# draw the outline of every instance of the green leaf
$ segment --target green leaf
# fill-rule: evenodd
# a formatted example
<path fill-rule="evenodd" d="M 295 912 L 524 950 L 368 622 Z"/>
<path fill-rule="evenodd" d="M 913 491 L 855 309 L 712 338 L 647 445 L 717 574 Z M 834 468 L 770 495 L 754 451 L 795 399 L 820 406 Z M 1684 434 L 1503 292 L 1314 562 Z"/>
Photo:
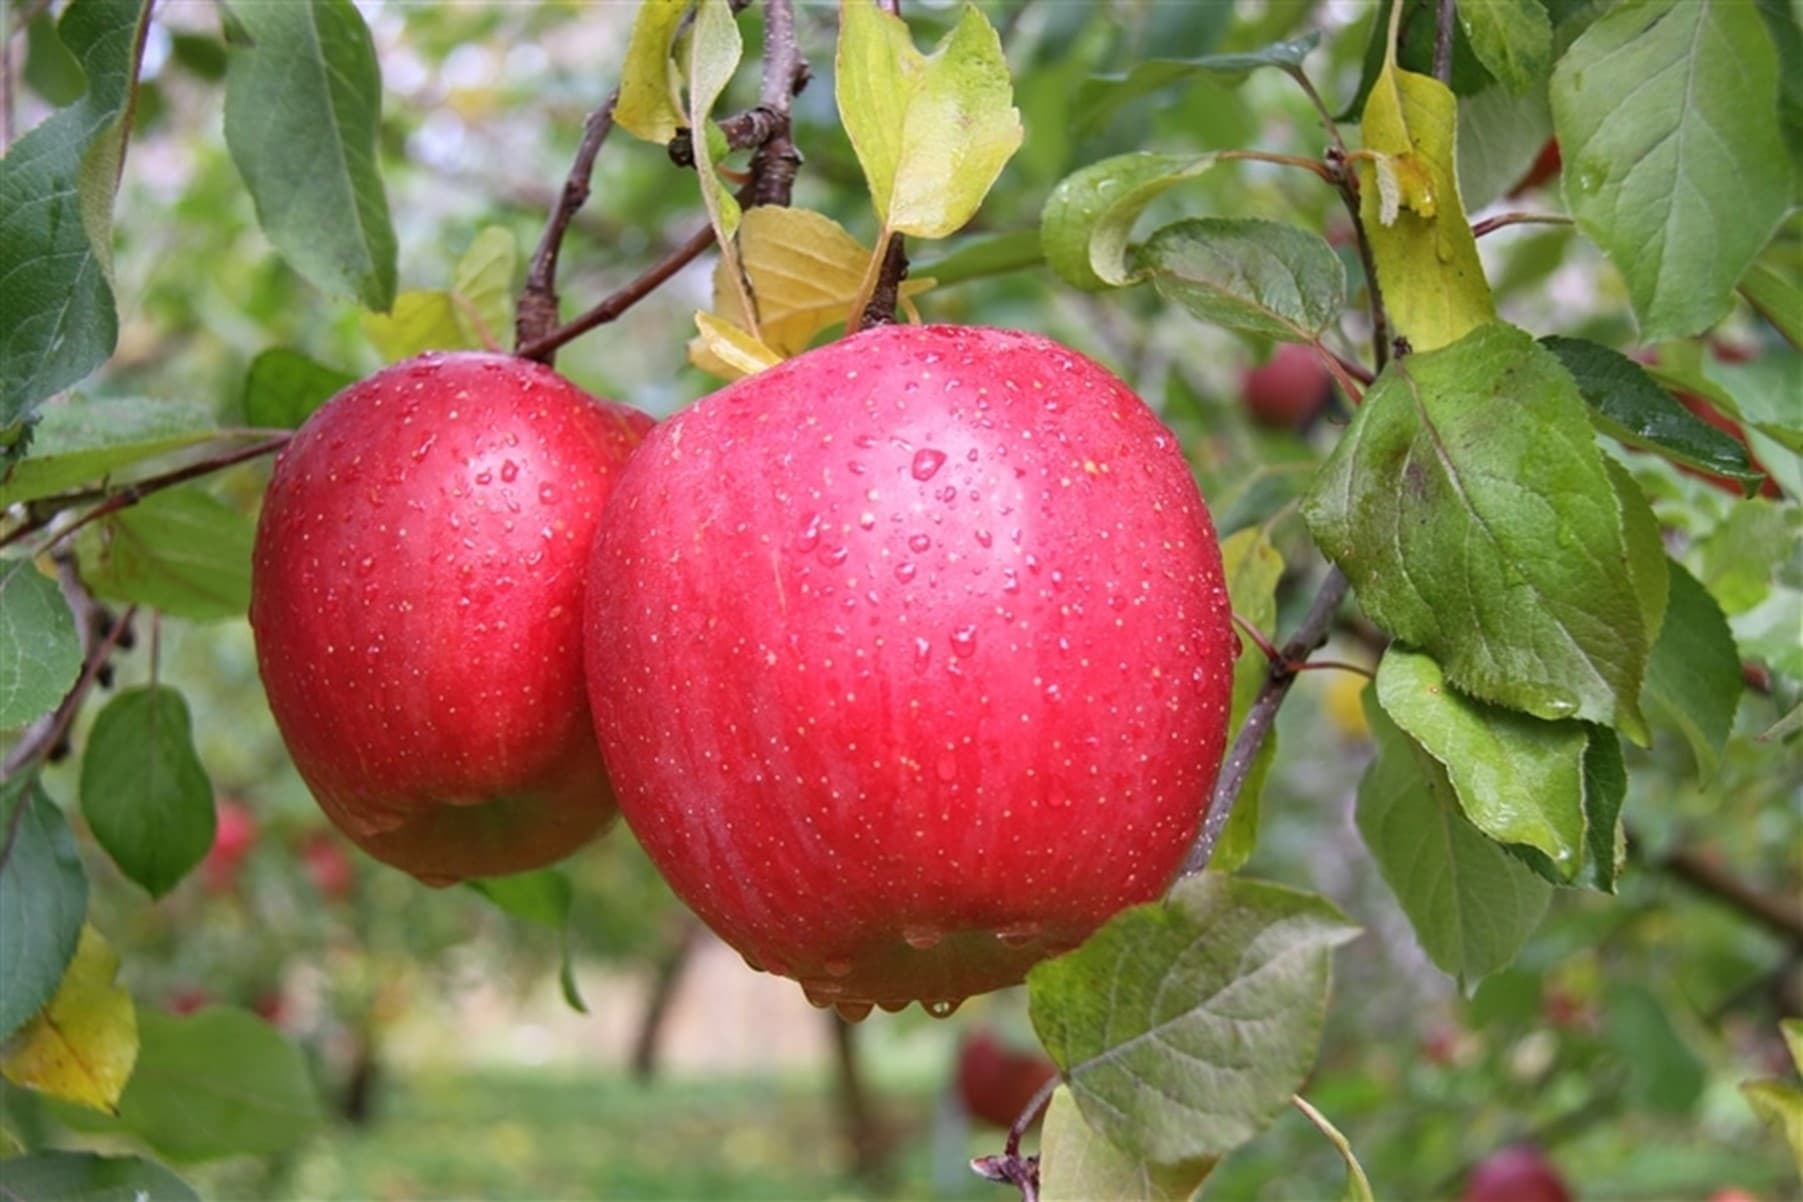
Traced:
<path fill-rule="evenodd" d="M 295 351 L 283 348 L 270 348 L 258 354 L 247 374 L 243 396 L 245 419 L 255 426 L 271 428 L 297 428 L 322 404 L 356 379 L 351 375 L 323 365 Z"/>
<path fill-rule="evenodd" d="M 474 349 L 478 344 L 469 338 L 458 318 L 457 307 L 450 293 L 445 291 L 411 290 L 397 295 L 389 313 L 364 313 L 360 324 L 365 335 L 388 363 L 400 362 L 429 350 L 453 350 Z"/>
<path fill-rule="evenodd" d="M 575 981 L 569 937 L 569 917 L 573 900 L 573 888 L 567 874 L 554 869 L 543 869 L 509 876 L 471 880 L 467 884 L 503 911 L 519 919 L 556 930 L 559 936 L 561 960 L 559 983 L 566 1004 L 579 1013 L 589 1012 Z"/>
<path fill-rule="evenodd" d="M 1679 732 L 1690 745 L 1700 779 L 1709 780 L 1714 774 L 1729 735 L 1744 686 L 1739 654 L 1721 607 L 1703 586 L 1676 561 L 1669 561 L 1670 608 L 1649 662 L 1645 699 L 1648 713 L 1654 722 Z"/>
<path fill-rule="evenodd" d="M 1560 60 L 1552 76 L 1553 112 L 1565 162 L 1561 185 L 1566 203 L 1583 232 L 1599 245 L 1624 276 L 1646 340 L 1680 337 L 1708 329 L 1729 310 L 1733 289 L 1791 205 L 1791 167 L 1777 124 L 1778 83 L 1775 51 L 1755 5 L 1733 0 L 1651 0 L 1610 8 L 1581 35 Z"/>
<path fill-rule="evenodd" d="M 501 226 L 488 226 L 479 232 L 458 264 L 451 291 L 457 319 L 467 345 L 497 351 L 507 342 L 512 326 L 513 309 L 512 298 L 514 276 L 518 260 L 518 245 L 511 231 Z"/>
<path fill-rule="evenodd" d="M 1196 1194 L 1217 1161 L 1210 1157 L 1171 1166 L 1153 1164 L 1127 1154 L 1086 1125 L 1068 1086 L 1055 1089 L 1047 1110 L 1040 1139 L 1040 1202 L 1091 1202 L 1096 1199 L 1108 1199 L 1112 1202 L 1185 1202 Z"/>
<path fill-rule="evenodd" d="M 396 244 L 376 153 L 382 107 L 380 69 L 368 29 L 351 0 L 311 0 L 307 3 L 234 3 L 229 10 L 245 39 L 231 48 L 226 88 L 224 133 L 231 156 L 254 201 L 259 223 L 282 256 L 313 284 L 333 295 L 355 299 L 367 309 L 386 312 L 396 299 Z"/>
<path fill-rule="evenodd" d="M 87 82 L 82 65 L 69 51 L 58 32 L 55 16 L 46 8 L 33 17 L 26 29 L 26 54 L 23 71 L 24 82 L 47 103 L 59 108 L 75 103 L 86 92 Z"/>
<path fill-rule="evenodd" d="M 1333 949 L 1359 932 L 1322 898 L 1261 882 L 1206 872 L 1178 883 L 1166 900 L 1121 911 L 1076 951 L 1041 964 L 1028 975 L 1029 1005 L 1033 1024 L 1091 1128 L 1134 1158 L 1171 1166 L 1225 1154 L 1268 1126 L 1302 1082 L 1314 1063 L 1325 1015 Z"/>
<path fill-rule="evenodd" d="M 1803 1166 L 1803 1090 L 1791 1084 L 1773 1080 L 1742 1083 L 1740 1088 L 1753 1111 L 1784 1137 L 1799 1165 Z M 1803 1071 L 1803 1020 L 1785 1019 L 1780 1024 L 1780 1029 L 1788 1047 L 1793 1064 L 1799 1071 Z"/>
<path fill-rule="evenodd" d="M 42 1011 L 5 1043 L 0 1068 L 6 1079 L 20 1086 L 105 1113 L 112 1113 L 135 1063 L 138 1047 L 136 1014 L 130 995 L 116 983 L 120 957 L 92 925 L 83 925 L 76 952 L 55 993 Z"/>
<path fill-rule="evenodd" d="M 1690 1114 L 1708 1081 L 1703 1065 L 1672 1020 L 1664 1003 L 1645 986 L 1632 982 L 1615 981 L 1605 994 L 1603 1037 L 1629 1069 L 1627 1093 L 1639 1109 L 1675 1116 Z"/>
<path fill-rule="evenodd" d="M 1662 627 L 1668 602 L 1669 574 L 1663 538 L 1658 518 L 1641 488 L 1627 468 L 1610 456 L 1603 456 L 1603 465 L 1610 480 L 1621 515 L 1628 576 L 1641 613 L 1642 624 L 1650 641 L 1654 641 Z"/>
<path fill-rule="evenodd" d="M 206 856 L 216 834 L 212 786 L 194 747 L 189 708 L 179 691 L 168 686 L 152 685 L 122 691 L 104 706 L 91 729 L 79 783 L 82 811 L 97 840 L 126 875 L 160 900 Z"/>
<path fill-rule="evenodd" d="M 1768 742 L 1786 739 L 1799 731 L 1803 731 L 1803 703 L 1798 703 L 1757 737 L 1760 742 Z"/>
<path fill-rule="evenodd" d="M 1703 372 L 1708 379 L 1725 391 L 1732 402 L 1722 407 L 1729 414 L 1774 439 L 1792 453 L 1803 454 L 1803 382 L 1803 357 L 1788 349 L 1772 351 L 1747 362 L 1729 363 L 1710 356 L 1703 360 Z"/>
<path fill-rule="evenodd" d="M 158 492 L 84 531 L 78 542 L 83 578 L 95 595 L 106 599 L 143 604 L 176 616 L 199 620 L 241 617 L 248 609 L 254 525 L 247 517 L 193 485 Z"/>
<path fill-rule="evenodd" d="M 0 506 L 53 495 L 81 485 L 103 481 L 117 470 L 207 441 L 217 433 L 208 408 L 197 403 L 158 401 L 139 398 L 73 398 L 44 408 L 34 428 L 29 456 L 11 463 L 0 477 Z"/>
<path fill-rule="evenodd" d="M 1462 696 L 1449 685 L 1433 658 L 1392 645 L 1384 655 L 1375 678 L 1378 701 L 1395 724 L 1444 769 L 1465 817 L 1484 834 L 1498 842 L 1532 847 L 1550 860 L 1562 881 L 1573 879 L 1583 859 L 1585 843 L 1583 763 L 1589 738 L 1584 724 L 1570 720 L 1550 722 Z"/>
<path fill-rule="evenodd" d="M 1481 699 L 1549 718 L 1578 717 L 1617 726 L 1639 743 L 1648 737 L 1637 705 L 1651 641 L 1646 625 L 1646 599 L 1635 587 L 1621 501 L 1598 450 L 1578 392 L 1556 358 L 1514 327 L 1488 324 L 1453 346 L 1393 362 L 1379 378 L 1304 498 L 1303 514 L 1322 549 L 1348 572 L 1366 612 L 1397 637 L 1433 655 L 1455 686 Z"/>
<path fill-rule="evenodd" d="M 1751 466 L 1744 445 L 1693 414 L 1632 359 L 1595 342 L 1549 335 L 1539 341 L 1556 355 L 1575 381 L 1598 429 L 1628 445 L 1658 453 L 1676 462 L 1755 485 L 1764 475 Z"/>
<path fill-rule="evenodd" d="M 1504 196 L 1525 176 L 1553 134 L 1550 104 L 1544 86 L 1519 94 L 1497 85 L 1464 100 L 1459 104 L 1456 142 L 1457 176 L 1461 198 L 1468 211 L 1476 211 Z M 1499 292 L 1507 289 L 1500 277 L 1495 283 Z"/>
<path fill-rule="evenodd" d="M 962 239 L 945 257 L 924 262 L 910 270 L 911 278 L 934 280 L 941 287 L 1041 266 L 1045 260 L 1040 245 L 1040 232 L 1036 229 Z"/>
<path fill-rule="evenodd" d="M 1007 64 L 994 28 L 974 4 L 965 5 L 956 23 L 930 55 L 922 56 L 914 46 L 903 21 L 867 0 L 841 0 L 842 25 L 836 60 L 836 88 L 840 116 L 870 185 L 874 207 L 884 230 L 924 238 L 944 238 L 967 224 L 1024 137 Z"/>
<path fill-rule="evenodd" d="M 0 560 L 0 729 L 16 728 L 54 709 L 78 677 L 82 663 L 82 647 L 71 610 L 57 583 L 39 572 L 30 559 Z"/>
<path fill-rule="evenodd" d="M 0 1195 L 32 1202 L 200 1202 L 192 1188 L 161 1166 L 139 1157 L 111 1157 L 85 1152 L 48 1151 L 0 1160 Z"/>
<path fill-rule="evenodd" d="M 1586 827 L 1586 857 L 1579 883 L 1606 893 L 1613 893 L 1626 857 L 1626 838 L 1620 815 L 1627 789 L 1627 774 L 1618 737 L 1609 729 L 1592 726 L 1584 762 L 1584 800 Z"/>
<path fill-rule="evenodd" d="M 1368 689 L 1364 705 L 1379 751 L 1358 788 L 1357 823 L 1365 841 L 1430 960 L 1467 987 L 1508 965 L 1539 923 L 1551 899 L 1551 886 L 1465 819 L 1443 767 L 1392 722 Z"/>
<path fill-rule="evenodd" d="M 688 5 L 687 0 L 642 0 L 629 39 L 612 121 L 639 139 L 665 145 L 688 124 L 676 102 L 679 83 L 672 56 L 677 31 Z"/>
<path fill-rule="evenodd" d="M 318 1095 L 301 1052 L 273 1027 L 247 1011 L 212 1006 L 180 1019 L 150 1009 L 140 1013 L 140 1050 L 137 1067 L 121 1099 L 117 1126 L 145 1141 L 160 1154 L 172 1160 L 197 1161 L 237 1155 L 270 1155 L 301 1145 L 320 1127 L 323 1117 Z"/>
<path fill-rule="evenodd" d="M 1803 346 L 1803 291 L 1794 280 L 1767 263 L 1756 261 L 1746 272 L 1738 286 L 1740 292 L 1760 315 L 1772 324 L 1794 347 Z"/>
<path fill-rule="evenodd" d="M 1361 129 L 1364 147 L 1377 157 L 1358 161 L 1362 218 L 1393 334 L 1405 338 L 1417 353 L 1447 345 L 1496 317 L 1493 302 L 1458 192 L 1456 169 L 1457 102 L 1452 92 L 1431 77 L 1400 70 L 1392 62 L 1382 71 L 1365 104 Z"/>
<path fill-rule="evenodd" d="M 1345 269 L 1339 257 L 1322 237 L 1287 224 L 1254 219 L 1210 219 L 1189 219 L 1160 228 L 1139 252 L 1137 276 L 1149 276 L 1161 295 L 1181 305 L 1199 319 L 1245 333 L 1295 342 L 1315 343 L 1327 327 L 1339 319 L 1345 304 Z"/>
<path fill-rule="evenodd" d="M 1284 561 L 1263 527 L 1247 527 L 1222 540 L 1221 552 L 1233 613 L 1268 635 L 1277 621 L 1276 590 L 1284 570 Z M 1257 844 L 1262 788 L 1276 749 L 1277 734 L 1269 731 L 1212 854 L 1210 864 L 1217 871 L 1234 872 L 1249 859 Z M 1234 674 L 1229 730 L 1237 734 L 1269 671 L 1264 652 L 1241 630 Z"/>
<path fill-rule="evenodd" d="M 1368 1178 L 1352 1149 L 1349 1140 L 1317 1109 L 1298 1094 L 1291 1101 L 1330 1142 L 1340 1154 L 1347 1167 L 1347 1186 L 1342 1196 L 1344 1202 L 1376 1202 Z"/>
<path fill-rule="evenodd" d="M 0 1040 L 7 1039 L 50 1000 L 76 950 L 87 909 L 88 882 L 66 820 L 30 772 L 21 772 L 0 783 L 0 832 L 12 832 L 0 842 Z"/>
<path fill-rule="evenodd" d="M 1320 43 L 1320 31 L 1310 31 L 1300 36 L 1245 53 L 1212 54 L 1188 59 L 1154 58 L 1138 62 L 1126 73 L 1094 75 L 1079 87 L 1073 109 L 1082 128 L 1093 128 L 1104 123 L 1125 105 L 1171 86 L 1200 79 L 1209 79 L 1236 84 L 1260 68 L 1276 68 L 1294 76 L 1301 70 L 1304 59 Z"/>
<path fill-rule="evenodd" d="M 1761 499 L 1735 501 L 1724 520 L 1696 544 L 1691 562 L 1698 566 L 1698 579 L 1731 618 L 1758 608 L 1771 595 L 1773 567 L 1795 553 L 1798 538 L 1803 536 L 1803 510 Z"/>
<path fill-rule="evenodd" d="M 0 448 L 10 445 L 39 402 L 83 378 L 107 359 L 116 344 L 118 325 L 110 273 L 112 208 L 125 150 L 143 31 L 151 6 L 144 0 L 73 0 L 59 25 L 61 41 L 86 73 L 87 92 L 78 102 L 59 110 L 12 145 L 0 171 L 0 279 L 8 282 L 0 291 Z"/>
<path fill-rule="evenodd" d="M 1211 154 L 1200 158 L 1135 152 L 1105 159 L 1081 169 L 1062 180 L 1050 194 L 1041 217 L 1041 243 L 1048 266 L 1069 285 L 1092 291 L 1134 283 L 1126 259 L 1133 224 L 1146 206 L 1170 188 L 1209 169 L 1217 159 Z"/>
<path fill-rule="evenodd" d="M 1479 60 L 1504 85 L 1517 92 L 1524 91 L 1545 76 L 1551 62 L 1553 25 L 1540 0 L 1463 0 L 1457 6 L 1457 15 Z"/>
<path fill-rule="evenodd" d="M 692 129 L 708 129 L 712 109 L 734 74 L 742 56 L 743 43 L 732 11 L 726 0 L 699 0 L 694 28 L 690 37 L 688 67 L 689 93 L 688 125 Z M 749 331 L 755 340 L 758 335 L 754 305 L 749 297 L 734 241 L 741 214 L 737 200 L 725 190 L 714 168 L 711 138 L 692 139 L 696 175 L 721 254 L 724 271 L 738 295 L 741 311 L 754 318 Z"/>

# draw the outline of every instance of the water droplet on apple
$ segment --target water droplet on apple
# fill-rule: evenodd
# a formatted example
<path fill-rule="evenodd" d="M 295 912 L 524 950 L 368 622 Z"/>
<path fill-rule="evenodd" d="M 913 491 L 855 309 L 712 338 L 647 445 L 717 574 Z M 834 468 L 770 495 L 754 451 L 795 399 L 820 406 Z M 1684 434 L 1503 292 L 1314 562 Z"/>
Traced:
<path fill-rule="evenodd" d="M 978 529 L 975 533 L 975 537 L 977 541 L 982 547 L 987 548 L 991 547 L 993 543 L 993 538 L 990 532 L 985 529 Z"/>
<path fill-rule="evenodd" d="M 873 512 L 865 511 L 860 514 L 859 521 L 859 525 L 862 529 L 869 530 L 874 528 L 876 524 L 876 518 Z"/>
<path fill-rule="evenodd" d="M 807 523 L 796 538 L 796 549 L 803 552 L 811 551 L 818 543 L 820 534 L 820 518 L 819 513 L 809 515 Z"/>
<path fill-rule="evenodd" d="M 931 548 L 931 537 L 924 533 L 916 533 L 908 538 L 908 547 L 916 553 L 924 553 Z"/>
<path fill-rule="evenodd" d="M 923 448 L 914 455 L 911 466 L 911 474 L 916 480 L 924 482 L 931 479 L 944 463 L 946 456 L 943 452 L 928 448 Z"/>
<path fill-rule="evenodd" d="M 923 671 L 929 665 L 931 657 L 931 646 L 928 640 L 924 638 L 915 638 L 915 646 L 914 667 L 917 672 Z"/>
<path fill-rule="evenodd" d="M 474 478 L 474 482 L 479 485 L 487 485 L 491 483 L 493 479 L 493 475 L 491 471 L 484 469 L 476 474 Z"/>
<path fill-rule="evenodd" d="M 928 925 L 912 925 L 902 927 L 902 939 L 911 947 L 917 950 L 926 950 L 937 946 L 943 938 L 943 933 L 935 927 Z"/>
<path fill-rule="evenodd" d="M 954 655 L 960 658 L 967 658 L 973 654 L 976 648 L 976 631 L 974 626 L 964 626 L 953 632 L 949 637 Z"/>
<path fill-rule="evenodd" d="M 538 494 L 540 502 L 548 505 L 554 503 L 557 497 L 557 490 L 553 484 L 546 482 L 539 485 Z"/>
<path fill-rule="evenodd" d="M 1008 947 L 1015 948 L 1026 946 L 1036 940 L 1042 932 L 1042 924 L 1036 921 L 1028 921 L 999 928 L 995 933 L 999 942 Z"/>
<path fill-rule="evenodd" d="M 890 1013 L 898 1013 L 907 1008 L 911 999 L 905 998 L 889 998 L 879 999 L 878 1004 L 883 1011 Z"/>
<path fill-rule="evenodd" d="M 825 970 L 830 976 L 842 978 L 849 975 L 853 968 L 853 961 L 848 957 L 841 956 L 827 959 L 824 963 Z"/>
<path fill-rule="evenodd" d="M 912 580 L 916 576 L 917 568 L 911 561 L 904 561 L 896 564 L 894 570 L 895 578 L 899 581 L 905 583 Z"/>
<path fill-rule="evenodd" d="M 946 1018 L 955 1013 L 962 1003 L 963 999 L 939 999 L 924 1003 L 924 1009 L 935 1018 Z"/>
<path fill-rule="evenodd" d="M 850 1023 L 861 1023 L 870 1013 L 873 1008 L 871 1002 L 858 1002 L 842 1001 L 837 1003 L 834 1008 L 842 1019 Z"/>
<path fill-rule="evenodd" d="M 517 479 L 519 468 L 514 461 L 508 459 L 503 462 L 501 470 L 501 477 L 504 482 L 511 483 Z"/>

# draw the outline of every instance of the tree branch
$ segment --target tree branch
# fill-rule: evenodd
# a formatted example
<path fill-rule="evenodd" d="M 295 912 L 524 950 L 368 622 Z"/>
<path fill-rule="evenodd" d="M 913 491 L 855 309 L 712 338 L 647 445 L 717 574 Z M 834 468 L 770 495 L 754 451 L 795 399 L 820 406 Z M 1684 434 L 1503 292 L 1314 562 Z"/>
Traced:
<path fill-rule="evenodd" d="M 1439 0 L 1436 17 L 1435 38 L 1432 72 L 1435 79 L 1450 87 L 1455 14 L 1455 0 Z"/>
<path fill-rule="evenodd" d="M 1797 948 L 1803 948 L 1803 908 L 1792 898 L 1767 893 L 1749 884 L 1693 847 L 1678 847 L 1660 857 L 1647 860 L 1649 866 L 1666 873 L 1761 924 Z"/>
<path fill-rule="evenodd" d="M 613 321 L 706 251 L 714 242 L 712 226 L 703 226 L 682 243 L 625 285 L 574 319 L 516 348 L 516 355 L 549 363 L 548 356 L 573 339 L 595 328 Z"/>
<path fill-rule="evenodd" d="M 536 353 L 528 350 L 557 324 L 558 302 L 556 275 L 562 243 L 575 216 L 590 195 L 594 165 L 600 149 L 614 125 L 613 114 L 620 96 L 617 87 L 588 118 L 572 166 L 553 206 L 544 231 L 529 264 L 527 279 L 516 308 L 515 329 L 515 353 L 550 364 L 554 358 L 555 344 Z"/>
<path fill-rule="evenodd" d="M 10 779 L 18 772 L 50 758 L 65 738 L 88 695 L 104 674 L 114 651 L 128 638 L 138 607 L 132 606 L 117 618 L 101 636 L 90 639 L 80 675 L 54 711 L 32 723 L 17 742 L 7 752 L 0 770 L 0 779 Z M 75 585 L 92 605 L 92 599 L 76 579 Z M 85 638 L 88 624 L 83 622 Z"/>
<path fill-rule="evenodd" d="M 758 143 L 751 162 L 753 205 L 790 205 L 794 179 L 803 160 L 792 138 L 791 99 L 806 87 L 811 74 L 797 42 L 792 0 L 765 0 L 764 59 L 759 108 L 774 114 L 774 126 Z"/>
<path fill-rule="evenodd" d="M 909 264 L 900 234 L 890 234 L 870 297 L 861 312 L 856 328 L 861 331 L 875 326 L 895 323 L 901 281 L 907 277 Z"/>
<path fill-rule="evenodd" d="M 1330 570 L 1303 621 L 1277 658 L 1270 662 L 1265 681 L 1223 763 L 1204 822 L 1178 874 L 1179 881 L 1205 868 L 1251 773 L 1253 764 L 1275 721 L 1276 715 L 1289 689 L 1311 655 L 1325 642 L 1335 614 L 1350 587 L 1348 579 L 1337 566 Z"/>
<path fill-rule="evenodd" d="M 1558 214 L 1539 214 L 1516 211 L 1512 211 L 1494 215 L 1472 224 L 1472 231 L 1474 238 L 1481 238 L 1494 231 L 1511 225 L 1528 224 L 1571 225 L 1573 220 L 1569 216 Z"/>

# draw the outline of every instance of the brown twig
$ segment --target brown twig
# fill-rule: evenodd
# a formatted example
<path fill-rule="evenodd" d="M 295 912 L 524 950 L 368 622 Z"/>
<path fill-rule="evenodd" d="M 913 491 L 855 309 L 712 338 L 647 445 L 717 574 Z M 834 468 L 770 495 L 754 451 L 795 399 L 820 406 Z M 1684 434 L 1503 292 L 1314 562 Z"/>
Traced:
<path fill-rule="evenodd" d="M 1377 273 L 1375 260 L 1360 212 L 1360 191 L 1356 172 L 1348 158 L 1342 153 L 1330 149 L 1326 158 L 1327 165 L 1335 173 L 1340 194 L 1351 221 L 1367 286 L 1368 303 L 1376 368 L 1380 371 L 1389 358 L 1390 341 L 1388 321 Z"/>
<path fill-rule="evenodd" d="M 701 256 L 714 242 L 712 226 L 703 226 L 682 243 L 632 280 L 577 317 L 516 348 L 516 355 L 547 362 L 546 356 L 580 335 L 615 320 L 690 263 Z"/>
<path fill-rule="evenodd" d="M 857 327 L 861 331 L 875 326 L 895 323 L 901 283 L 908 273 L 908 263 L 901 234 L 892 234 L 889 238 L 870 298 L 863 308 Z"/>
<path fill-rule="evenodd" d="M 1265 680 L 1221 768 L 1204 822 L 1179 872 L 1178 880 L 1201 871 L 1207 864 L 1250 773 L 1258 753 L 1273 726 L 1279 708 L 1302 667 L 1326 640 L 1333 618 L 1349 588 L 1348 578 L 1336 567 L 1329 571 L 1300 627 L 1269 666 Z"/>
<path fill-rule="evenodd" d="M 1434 52 L 1432 69 L 1434 78 L 1444 85 L 1450 86 L 1451 76 L 1455 13 L 1455 0 L 1439 0 L 1436 18 Z"/>
<path fill-rule="evenodd" d="M 1293 155 L 1247 150 L 1229 150 L 1220 152 L 1217 157 L 1222 161 L 1257 161 L 1298 168 L 1309 171 L 1330 184 L 1337 184 L 1337 178 L 1328 164 L 1322 160 Z"/>
<path fill-rule="evenodd" d="M 1649 866 L 1666 873 L 1751 918 L 1786 940 L 1794 947 L 1803 948 L 1803 908 L 1791 898 L 1765 892 L 1745 882 L 1727 868 L 1692 847 L 1677 847 L 1663 855 L 1646 861 Z"/>
<path fill-rule="evenodd" d="M 1286 73 L 1298 83 L 1315 109 L 1330 140 L 1332 148 L 1343 156 L 1347 149 L 1338 125 L 1307 73 L 1298 67 L 1294 69 L 1286 69 Z"/>
<path fill-rule="evenodd" d="M 617 87 L 588 118 L 573 163 L 553 206 L 544 231 L 529 264 L 526 282 L 517 304 L 515 323 L 515 353 L 550 364 L 554 356 L 555 345 L 534 352 L 541 340 L 558 322 L 556 275 L 561 245 L 575 216 L 590 195 L 594 165 L 599 152 L 614 124 L 613 115 L 620 95 Z"/>
<path fill-rule="evenodd" d="M 1539 214 L 1515 211 L 1511 211 L 1491 216 L 1472 224 L 1472 231 L 1474 238 L 1481 238 L 1496 230 L 1510 225 L 1527 224 L 1571 225 L 1573 220 L 1568 216 L 1557 214 Z"/>
<path fill-rule="evenodd" d="M 773 115 L 775 124 L 757 143 L 751 162 L 753 204 L 786 206 L 790 203 L 794 179 L 803 160 L 792 138 L 791 99 L 805 88 L 811 76 L 797 40 L 792 0 L 767 0 L 764 13 L 764 58 L 759 107 Z"/>
<path fill-rule="evenodd" d="M 729 150 L 739 150 L 761 146 L 773 136 L 782 117 L 770 108 L 761 104 L 748 110 L 723 118 L 715 123 L 724 137 Z M 692 130 L 682 128 L 668 143 L 667 152 L 672 162 L 681 167 L 693 167 L 695 163 Z"/>
<path fill-rule="evenodd" d="M 18 741 L 8 751 L 0 768 L 0 779 L 10 779 L 18 772 L 49 757 L 66 736 L 88 695 L 99 680 L 113 653 L 128 635 L 138 607 L 132 606 L 117 618 L 106 633 L 88 648 L 80 675 L 54 711 L 32 723 Z"/>

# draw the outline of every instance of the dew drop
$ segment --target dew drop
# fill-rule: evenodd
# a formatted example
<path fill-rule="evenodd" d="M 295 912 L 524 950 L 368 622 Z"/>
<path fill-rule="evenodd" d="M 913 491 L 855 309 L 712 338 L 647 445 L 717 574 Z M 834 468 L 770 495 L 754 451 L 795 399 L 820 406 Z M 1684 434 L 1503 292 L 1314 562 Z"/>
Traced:
<path fill-rule="evenodd" d="M 924 1003 L 924 1007 L 929 1014 L 936 1018 L 946 1018 L 954 1014 L 962 1003 L 962 999 L 953 1000 L 945 999 L 940 999 Z"/>
<path fill-rule="evenodd" d="M 539 486 L 538 495 L 540 502 L 548 505 L 554 503 L 557 497 L 556 486 L 546 481 Z"/>
<path fill-rule="evenodd" d="M 896 564 L 894 568 L 895 578 L 902 583 L 906 583 L 912 580 L 917 572 L 916 565 L 909 561 L 904 561 Z"/>
<path fill-rule="evenodd" d="M 978 529 L 975 533 L 976 540 L 983 548 L 990 548 L 993 544 L 993 538 L 990 532 L 986 529 Z"/>
<path fill-rule="evenodd" d="M 911 466 L 911 474 L 916 480 L 924 482 L 931 479 L 945 462 L 946 456 L 943 452 L 929 448 L 923 448 L 914 455 Z"/>
<path fill-rule="evenodd" d="M 824 963 L 824 967 L 829 976 L 842 978 L 851 974 L 853 967 L 853 961 L 848 957 L 834 957 L 827 959 Z"/>
<path fill-rule="evenodd" d="M 840 1017 L 848 1023 L 860 1023 L 869 1015 L 873 1008 L 872 1003 L 868 1002 L 858 1002 L 842 1001 L 835 1004 L 835 1009 Z"/>
<path fill-rule="evenodd" d="M 931 537 L 924 533 L 916 533 L 908 539 L 908 547 L 916 553 L 924 553 L 931 548 Z"/>
<path fill-rule="evenodd" d="M 960 658 L 967 658 L 973 654 L 976 648 L 976 631 L 974 626 L 964 626 L 953 632 L 950 637 L 951 644 L 954 655 Z"/>
<path fill-rule="evenodd" d="M 517 464 L 510 459 L 506 459 L 503 463 L 501 470 L 501 477 L 504 482 L 511 483 L 517 479 L 519 469 Z"/>
<path fill-rule="evenodd" d="M 928 666 L 931 656 L 931 646 L 926 638 L 915 638 L 915 647 L 914 667 L 917 672 L 923 671 Z"/>
<path fill-rule="evenodd" d="M 1028 921 L 999 928 L 995 933 L 999 942 L 1008 947 L 1015 948 L 1026 946 L 1036 940 L 1042 932 L 1042 924 L 1036 921 Z"/>
<path fill-rule="evenodd" d="M 928 925 L 903 926 L 902 933 L 903 940 L 912 948 L 919 950 L 931 949 L 941 942 L 943 934 L 938 928 Z"/>
<path fill-rule="evenodd" d="M 806 525 L 797 536 L 795 544 L 797 550 L 804 552 L 812 550 L 818 543 L 820 535 L 820 527 L 821 521 L 819 513 L 810 514 Z"/>

